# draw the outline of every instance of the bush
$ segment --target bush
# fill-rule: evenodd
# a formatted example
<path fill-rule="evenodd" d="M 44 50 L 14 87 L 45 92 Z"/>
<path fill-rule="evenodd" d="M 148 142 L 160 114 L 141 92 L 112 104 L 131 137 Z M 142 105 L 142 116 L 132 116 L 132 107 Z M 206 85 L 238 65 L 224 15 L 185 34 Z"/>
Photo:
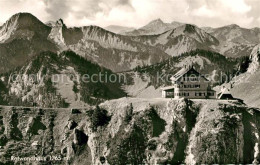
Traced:
<path fill-rule="evenodd" d="M 5 146 L 8 141 L 7 137 L 4 135 L 0 135 L 0 146 Z"/>
<path fill-rule="evenodd" d="M 107 115 L 107 111 L 105 109 L 101 109 L 99 106 L 95 106 L 97 107 L 95 108 L 93 113 L 91 119 L 92 130 L 96 131 L 99 126 L 103 126 L 107 124 L 110 120 L 110 116 Z"/>
<path fill-rule="evenodd" d="M 147 148 L 150 150 L 156 150 L 157 146 L 157 144 L 156 140 L 153 139 L 149 141 L 147 145 Z"/>
<path fill-rule="evenodd" d="M 78 93 L 79 91 L 78 87 L 77 89 L 78 83 L 77 81 L 74 81 L 73 89 L 74 93 Z"/>
<path fill-rule="evenodd" d="M 131 102 L 130 106 L 127 107 L 126 111 L 125 122 L 129 123 L 132 119 L 133 113 L 133 106 Z"/>

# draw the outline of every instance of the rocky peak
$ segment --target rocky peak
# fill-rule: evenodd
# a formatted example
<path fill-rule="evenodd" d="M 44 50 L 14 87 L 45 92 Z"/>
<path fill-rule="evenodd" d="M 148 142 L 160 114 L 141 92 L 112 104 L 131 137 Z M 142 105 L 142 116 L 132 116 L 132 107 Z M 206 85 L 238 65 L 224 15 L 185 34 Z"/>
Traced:
<path fill-rule="evenodd" d="M 183 37 L 187 38 L 188 37 L 189 39 L 198 41 L 198 42 L 210 45 L 216 45 L 218 44 L 218 40 L 214 37 L 211 35 L 207 33 L 203 30 L 194 25 L 189 24 L 185 24 L 183 25 L 178 27 L 172 30 L 168 31 L 168 33 L 171 38 L 180 37 L 180 36 Z"/>
<path fill-rule="evenodd" d="M 2 42 L 6 41 L 12 36 L 18 36 L 22 37 L 27 35 L 27 38 L 32 38 L 30 37 L 34 34 L 33 32 L 39 33 L 40 34 L 44 34 L 45 37 L 49 32 L 50 31 L 50 27 L 49 27 L 43 23 L 38 19 L 36 17 L 29 13 L 18 13 L 14 15 L 13 15 L 10 19 L 6 21 L 0 30 L 0 42 Z"/>
<path fill-rule="evenodd" d="M 141 28 L 142 29 L 143 29 L 154 27 L 152 28 L 156 27 L 159 27 L 166 26 L 166 25 L 161 19 L 158 19 L 154 20 L 148 23 L 148 24 Z"/>
<path fill-rule="evenodd" d="M 11 25 L 16 24 L 17 28 L 18 29 L 31 28 L 29 29 L 38 28 L 42 28 L 40 27 L 45 26 L 41 21 L 31 14 L 29 13 L 18 13 L 14 15 L 5 23 L 9 25 L 7 26 L 13 26 Z"/>
<path fill-rule="evenodd" d="M 64 22 L 61 18 L 56 21 L 56 25 L 61 26 L 66 26 L 64 23 Z"/>
<path fill-rule="evenodd" d="M 156 19 L 150 22 L 151 23 L 165 23 L 159 18 L 157 19 Z"/>
<path fill-rule="evenodd" d="M 234 29 L 232 28 L 240 28 L 240 26 L 236 24 L 230 24 L 232 25 L 227 25 L 226 27 Z"/>

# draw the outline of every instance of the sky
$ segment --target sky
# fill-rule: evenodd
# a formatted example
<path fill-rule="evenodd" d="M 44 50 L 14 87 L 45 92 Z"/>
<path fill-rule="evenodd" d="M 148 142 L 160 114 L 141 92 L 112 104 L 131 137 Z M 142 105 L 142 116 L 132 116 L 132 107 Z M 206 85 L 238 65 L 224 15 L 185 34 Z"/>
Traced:
<path fill-rule="evenodd" d="M 67 26 L 80 26 L 95 25 L 103 27 L 110 25 L 118 25 L 138 28 L 155 19 L 159 18 L 165 22 L 170 22 L 175 21 L 194 24 L 201 27 L 218 27 L 231 24 L 236 24 L 242 27 L 251 28 L 256 27 L 260 27 L 260 0 L 0 0 L 0 24 L 2 24 L 13 15 L 19 12 L 30 12 L 44 22 L 55 21 L 61 18 Z"/>

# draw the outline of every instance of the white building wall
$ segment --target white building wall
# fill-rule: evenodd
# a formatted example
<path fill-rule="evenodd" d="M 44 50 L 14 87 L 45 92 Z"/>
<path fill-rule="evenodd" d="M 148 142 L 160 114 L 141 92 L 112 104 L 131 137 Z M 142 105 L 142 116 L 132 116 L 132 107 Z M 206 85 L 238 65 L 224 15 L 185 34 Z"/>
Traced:
<path fill-rule="evenodd" d="M 209 98 L 212 99 L 216 98 L 216 94 L 215 91 L 211 91 L 209 86 L 210 82 L 201 77 L 200 78 L 199 80 L 195 81 L 185 81 L 184 82 L 183 77 L 178 80 L 180 81 L 174 82 L 174 98 L 180 98 L 201 99 L 205 99 Z M 214 95 L 212 96 L 208 96 L 208 93 L 214 93 Z M 199 94 L 200 92 L 201 94 L 201 95 Z"/>

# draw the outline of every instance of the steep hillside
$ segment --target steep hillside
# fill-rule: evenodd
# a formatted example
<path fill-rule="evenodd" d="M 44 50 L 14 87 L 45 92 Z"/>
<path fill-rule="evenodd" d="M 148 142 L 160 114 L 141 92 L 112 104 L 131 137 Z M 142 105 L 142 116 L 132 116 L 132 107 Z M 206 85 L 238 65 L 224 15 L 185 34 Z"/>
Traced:
<path fill-rule="evenodd" d="M 229 57 L 233 57 L 248 56 L 251 52 L 254 46 L 260 42 L 260 36 L 259 29 L 257 28 L 252 29 L 248 29 L 240 27 L 238 25 L 232 24 L 234 25 L 223 26 L 225 27 L 216 28 L 204 29 L 209 31 L 207 32 L 209 33 L 215 37 L 220 41 L 220 45 L 215 49 L 217 50 L 222 54 Z"/>
<path fill-rule="evenodd" d="M 18 13 L 10 18 L 0 29 L 0 50 L 1 54 L 0 61 L 0 73 L 6 72 L 15 67 L 22 65 L 33 56 L 39 52 L 48 50 L 53 51 L 57 51 L 58 49 L 55 45 L 50 42 L 47 38 L 51 30 L 51 28 L 45 25 L 32 15 L 28 13 Z"/>
<path fill-rule="evenodd" d="M 183 163 L 190 164 L 219 164 L 240 163 L 244 164 L 259 163 L 260 159 L 259 150 L 259 124 L 260 114 L 258 109 L 249 108 L 244 105 L 237 102 L 214 100 L 201 101 L 160 99 L 119 99 L 105 102 L 97 107 L 81 109 L 75 113 L 67 109 L 26 109 L 11 107 L 1 107 L 0 114 L 0 136 L 1 140 L 0 147 L 0 161 L 4 164 L 27 164 L 37 162 L 37 164 L 97 164 L 101 163 L 118 164 L 179 164 Z M 25 157 L 47 159 L 44 161 L 23 161 Z"/>
<path fill-rule="evenodd" d="M 260 107 L 260 101 L 259 103 L 260 95 L 257 91 L 259 91 L 260 89 L 259 83 L 260 81 L 260 72 L 259 68 L 260 58 L 260 44 L 256 45 L 258 46 L 255 46 L 250 56 L 250 63 L 248 67 L 246 72 L 236 77 L 228 84 L 223 84 L 231 88 L 232 93 L 235 97 L 243 99 L 248 105 L 255 107 Z"/>
<path fill-rule="evenodd" d="M 260 83 L 260 72 L 258 71 L 251 75 L 246 75 L 244 74 L 239 77 L 242 78 L 236 81 L 238 81 L 237 84 L 233 84 L 232 87 L 231 91 L 234 97 L 235 96 L 236 98 L 240 98 L 244 100 L 247 105 L 260 108 L 260 104 L 259 99 L 260 101 L 260 95 L 258 91 L 260 90 L 259 81 Z"/>
<path fill-rule="evenodd" d="M 118 98 L 126 95 L 124 93 L 120 88 L 121 84 L 123 80 L 119 79 L 118 76 L 111 71 L 89 61 L 88 61 L 72 52 L 68 51 L 57 54 L 50 52 L 44 52 L 38 55 L 28 63 L 22 67 L 1 76 L 3 83 L 7 89 L 7 92 L 1 94 L 3 98 L 5 97 L 9 105 L 26 105 L 31 106 L 36 102 L 38 106 L 45 107 L 60 107 L 73 106 L 71 107 L 83 106 L 86 104 L 95 104 L 108 99 Z"/>

